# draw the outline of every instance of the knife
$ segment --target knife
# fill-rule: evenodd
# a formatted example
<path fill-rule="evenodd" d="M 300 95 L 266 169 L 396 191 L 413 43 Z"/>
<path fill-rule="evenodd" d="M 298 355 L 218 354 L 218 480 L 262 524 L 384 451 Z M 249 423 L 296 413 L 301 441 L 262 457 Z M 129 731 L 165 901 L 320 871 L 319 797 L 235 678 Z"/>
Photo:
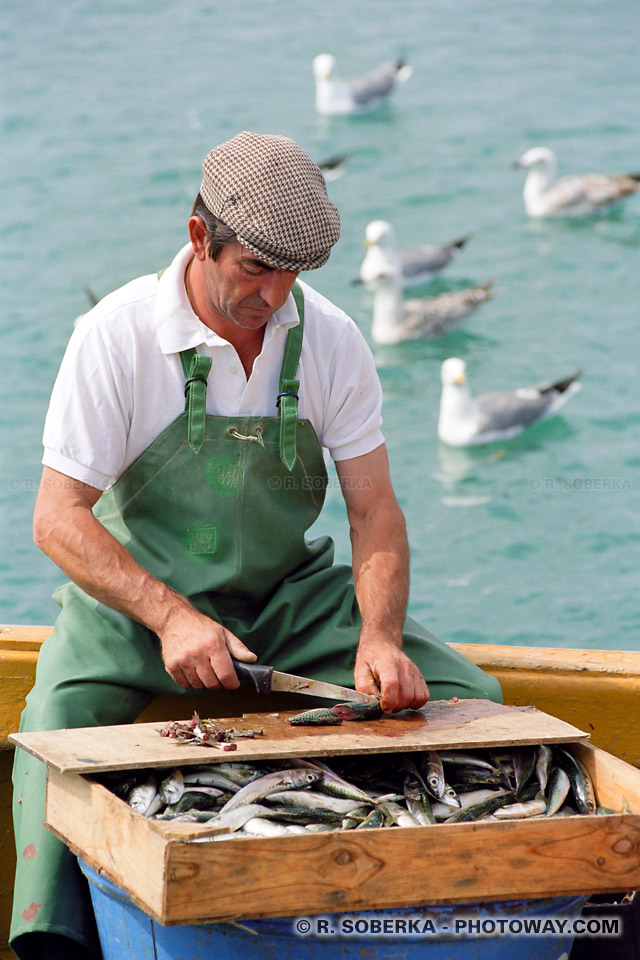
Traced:
<path fill-rule="evenodd" d="M 271 666 L 253 662 L 249 663 L 231 657 L 239 682 L 251 682 L 259 694 L 279 691 L 284 692 L 296 693 L 335 700 L 341 702 L 358 702 L 362 703 L 376 701 L 376 697 L 359 692 L 355 690 L 326 682 L 277 671 Z"/>

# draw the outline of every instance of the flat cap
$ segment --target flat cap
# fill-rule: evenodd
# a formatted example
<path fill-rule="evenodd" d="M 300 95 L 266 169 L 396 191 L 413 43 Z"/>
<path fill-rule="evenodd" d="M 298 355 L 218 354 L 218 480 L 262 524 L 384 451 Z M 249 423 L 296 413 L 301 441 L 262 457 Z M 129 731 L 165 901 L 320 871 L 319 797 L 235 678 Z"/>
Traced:
<path fill-rule="evenodd" d="M 320 169 L 294 140 L 278 135 L 263 135 L 245 131 L 210 151 L 203 163 L 203 176 L 200 193 L 209 210 L 235 232 L 239 242 L 256 256 L 273 266 L 293 271 L 311 270 L 320 267 L 328 260 L 331 248 L 340 236 L 340 219 L 337 209 L 327 196 L 325 180 Z"/>

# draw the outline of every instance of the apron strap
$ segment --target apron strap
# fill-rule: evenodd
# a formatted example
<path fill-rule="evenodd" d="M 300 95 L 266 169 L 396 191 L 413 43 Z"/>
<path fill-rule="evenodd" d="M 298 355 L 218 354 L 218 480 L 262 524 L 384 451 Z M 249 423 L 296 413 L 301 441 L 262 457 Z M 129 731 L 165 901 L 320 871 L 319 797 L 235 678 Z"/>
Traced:
<path fill-rule="evenodd" d="M 187 419 L 188 429 L 188 441 L 194 452 L 198 453 L 203 443 L 205 435 L 206 411 L 206 395 L 207 379 L 212 363 L 211 357 L 200 355 L 192 347 L 180 353 L 185 380 L 185 410 L 188 415 Z"/>
<path fill-rule="evenodd" d="M 296 304 L 300 322 L 289 330 L 285 347 L 279 385 L 279 393 L 275 403 L 280 413 L 280 458 L 289 471 L 293 470 L 297 458 L 296 441 L 296 433 L 298 416 L 299 380 L 295 379 L 302 349 L 304 318 L 304 298 L 302 289 L 296 280 L 292 289 L 292 293 Z"/>

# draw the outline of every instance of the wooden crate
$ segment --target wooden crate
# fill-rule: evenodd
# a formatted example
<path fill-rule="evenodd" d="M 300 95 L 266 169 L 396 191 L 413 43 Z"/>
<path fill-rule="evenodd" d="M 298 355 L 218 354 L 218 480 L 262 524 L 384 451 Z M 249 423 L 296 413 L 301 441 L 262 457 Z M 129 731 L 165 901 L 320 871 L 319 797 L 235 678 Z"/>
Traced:
<path fill-rule="evenodd" d="M 379 909 L 433 903 L 455 903 L 549 897 L 635 889 L 640 887 L 640 771 L 587 743 L 584 732 L 537 710 L 468 700 L 429 703 L 423 710 L 366 724 L 350 722 L 331 728 L 289 727 L 285 714 L 249 716 L 220 724 L 247 729 L 264 727 L 264 737 L 238 741 L 238 751 L 226 753 L 181 745 L 158 736 L 159 723 L 14 735 L 14 741 L 45 761 L 48 767 L 47 819 L 49 827 L 85 861 L 128 892 L 140 907 L 165 924 Z M 590 770 L 599 805 L 630 811 L 624 814 L 378 829 L 211 842 L 191 842 L 217 829 L 205 824 L 174 824 L 146 819 L 89 776 L 91 771 L 174 766 L 228 760 L 324 756 L 548 743 L 567 742 Z"/>

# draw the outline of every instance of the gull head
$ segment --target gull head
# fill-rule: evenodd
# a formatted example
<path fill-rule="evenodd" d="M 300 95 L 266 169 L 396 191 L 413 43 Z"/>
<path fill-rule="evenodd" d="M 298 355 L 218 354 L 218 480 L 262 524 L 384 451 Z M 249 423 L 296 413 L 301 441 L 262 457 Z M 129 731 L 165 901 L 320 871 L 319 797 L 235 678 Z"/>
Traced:
<path fill-rule="evenodd" d="M 394 247 L 394 232 L 391 224 L 383 220 L 375 220 L 368 224 L 365 231 L 365 247 L 370 247 L 376 245 L 390 249 Z"/>
<path fill-rule="evenodd" d="M 466 363 L 461 359 L 453 357 L 443 361 L 441 368 L 441 381 L 444 386 L 451 386 L 455 385 L 460 386 L 466 382 Z"/>
<path fill-rule="evenodd" d="M 329 54 L 320 54 L 315 57 L 313 61 L 313 72 L 316 79 L 321 80 L 329 80 L 332 76 L 335 64 L 335 59 L 333 55 Z"/>
<path fill-rule="evenodd" d="M 556 167 L 556 157 L 552 150 L 546 147 L 533 147 L 525 152 L 519 159 L 511 165 L 516 168 L 534 169 L 545 173 L 554 174 Z"/>

